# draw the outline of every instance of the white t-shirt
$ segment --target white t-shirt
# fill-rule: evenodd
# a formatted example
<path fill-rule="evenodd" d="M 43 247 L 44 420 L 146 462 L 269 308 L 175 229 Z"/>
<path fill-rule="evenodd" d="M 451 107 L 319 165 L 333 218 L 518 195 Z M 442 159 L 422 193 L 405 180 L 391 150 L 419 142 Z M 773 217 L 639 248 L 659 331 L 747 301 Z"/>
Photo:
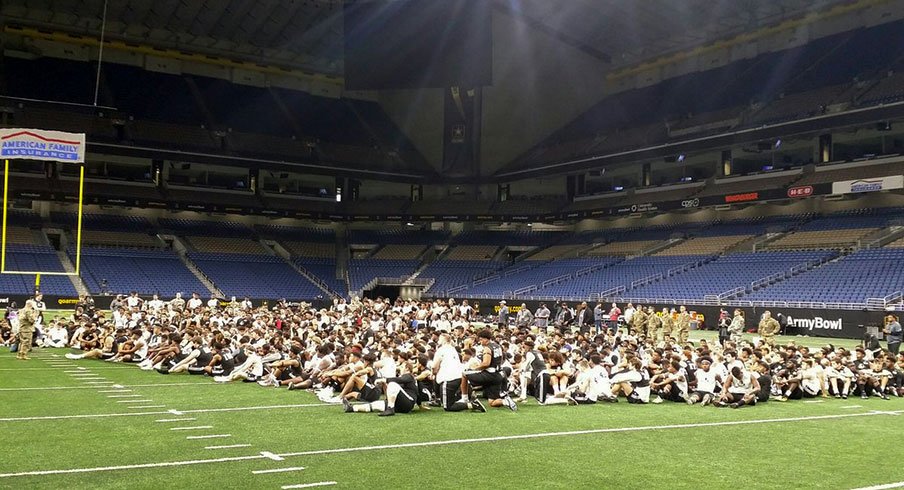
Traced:
<path fill-rule="evenodd" d="M 705 371 L 702 369 L 698 369 L 695 374 L 697 382 L 697 386 L 696 390 L 699 391 L 709 393 L 714 393 L 716 385 L 716 381 L 717 373 L 713 370 Z"/>
<path fill-rule="evenodd" d="M 462 376 L 463 370 L 459 354 L 452 345 L 447 344 L 438 348 L 433 361 L 435 366 L 440 365 L 436 378 L 437 383 L 460 380 Z"/>

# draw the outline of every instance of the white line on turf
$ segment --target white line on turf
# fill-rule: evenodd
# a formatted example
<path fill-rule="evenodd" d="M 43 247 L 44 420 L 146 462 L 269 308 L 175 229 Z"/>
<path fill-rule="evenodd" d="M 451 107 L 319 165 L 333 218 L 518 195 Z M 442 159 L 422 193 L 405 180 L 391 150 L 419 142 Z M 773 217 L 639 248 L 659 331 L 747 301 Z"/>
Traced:
<path fill-rule="evenodd" d="M 181 411 L 173 410 L 158 412 L 132 413 L 118 413 L 96 414 L 43 416 L 0 418 L 0 422 L 34 421 L 51 420 L 81 419 L 92 418 L 104 418 L 143 415 L 182 415 L 185 413 L 202 413 L 225 412 L 257 410 L 265 410 L 291 408 L 300 408 L 334 406 L 330 404 L 317 403 L 315 404 L 279 405 L 269 406 L 245 407 L 221 408 L 184 410 Z M 164 404 L 158 407 L 163 408 Z"/>
<path fill-rule="evenodd" d="M 132 392 L 132 390 L 122 389 L 114 389 L 112 390 L 99 390 L 98 393 L 121 393 Z M 133 396 L 144 396 L 142 395 L 130 395 Z"/>
<path fill-rule="evenodd" d="M 225 449 L 238 448 L 251 447 L 251 444 L 235 444 L 231 445 L 213 446 L 208 446 L 203 449 L 210 450 Z"/>
<path fill-rule="evenodd" d="M 226 438 L 231 437 L 231 434 L 214 434 L 212 435 L 189 436 L 185 436 L 187 440 L 209 439 L 220 438 Z"/>
<path fill-rule="evenodd" d="M 262 474 L 277 473 L 288 472 L 301 471 L 305 469 L 304 467 L 291 467 L 287 468 L 282 468 L 263 470 L 254 470 L 250 472 L 253 474 Z"/>
<path fill-rule="evenodd" d="M 282 461 L 285 459 L 271 452 L 267 451 L 263 451 L 259 453 L 265 457 L 274 461 Z"/>
<path fill-rule="evenodd" d="M 824 401 L 822 400 L 810 400 L 802 402 L 804 403 L 811 404 L 820 403 L 824 403 Z"/>
<path fill-rule="evenodd" d="M 904 488 L 904 481 L 900 481 L 902 482 L 898 482 L 885 484 L 859 488 L 853 490 L 885 490 L 897 488 Z"/>
<path fill-rule="evenodd" d="M 195 418 L 180 418 L 178 419 L 159 419 L 154 421 L 157 423 L 180 422 L 187 421 L 193 421 L 197 419 Z"/>
<path fill-rule="evenodd" d="M 209 429 L 213 428 L 213 426 L 207 425 L 206 426 L 184 427 L 173 427 L 168 430 L 175 431 L 196 430 Z"/>
<path fill-rule="evenodd" d="M 178 410 L 172 409 L 168 411 L 168 412 L 174 415 L 180 416 L 184 414 Z"/>
<path fill-rule="evenodd" d="M 144 409 L 159 408 L 163 408 L 166 406 L 164 405 L 148 405 L 144 406 L 131 406 L 127 408 L 136 409 Z"/>
<path fill-rule="evenodd" d="M 133 400 L 117 400 L 117 403 L 152 403 L 153 401 L 154 400 L 145 399 L 141 399 L 137 400 L 131 399 Z"/>
<path fill-rule="evenodd" d="M 285 485 L 281 487 L 282 490 L 295 489 L 315 487 L 336 485 L 338 483 L 334 481 L 325 481 L 323 482 L 311 483 L 305 484 Z"/>
<path fill-rule="evenodd" d="M 118 394 L 114 395 L 107 395 L 108 398 L 132 398 L 141 397 L 145 395 L 135 394 Z"/>
<path fill-rule="evenodd" d="M 467 439 L 461 439 L 374 446 L 364 446 L 345 448 L 318 450 L 278 454 L 283 458 L 299 456 L 393 449 L 464 444 L 500 441 L 505 440 L 519 440 L 580 435 L 655 430 L 734 426 L 774 423 L 783 423 L 816 420 L 829 420 L 859 417 L 867 417 L 881 415 L 876 413 L 868 412 L 864 413 L 843 414 L 772 419 L 754 419 L 750 420 L 652 426 L 596 429 L 576 431 L 528 434 Z M 99 472 L 206 464 L 265 459 L 261 454 L 256 455 L 194 460 L 85 468 L 28 471 L 12 473 L 0 473 L 1 478 Z M 903 409 L 893 413 L 904 413 Z"/>
<path fill-rule="evenodd" d="M 165 383 L 143 384 L 128 385 L 127 387 L 132 388 L 136 387 L 149 388 L 176 386 L 220 386 L 219 384 L 202 382 L 188 382 L 184 383 Z M 0 388 L 0 391 L 49 391 L 58 390 L 81 389 L 89 389 L 92 387 L 78 386 L 53 386 L 51 387 L 35 387 L 13 388 Z M 122 385 L 113 385 L 112 388 L 120 388 L 125 387 Z"/>
<path fill-rule="evenodd" d="M 862 406 L 860 405 L 852 405 L 848 406 L 844 406 L 840 407 L 842 409 L 847 409 L 862 408 Z"/>

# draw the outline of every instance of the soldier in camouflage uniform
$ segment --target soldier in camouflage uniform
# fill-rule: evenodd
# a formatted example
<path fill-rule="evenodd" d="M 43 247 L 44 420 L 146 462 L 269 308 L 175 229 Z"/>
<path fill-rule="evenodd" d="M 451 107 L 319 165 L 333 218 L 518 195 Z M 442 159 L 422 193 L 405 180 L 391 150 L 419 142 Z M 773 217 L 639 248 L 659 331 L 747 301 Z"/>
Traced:
<path fill-rule="evenodd" d="M 632 327 L 634 335 L 646 335 L 647 326 L 646 322 L 647 320 L 647 316 L 642 306 L 643 305 L 638 304 L 635 312 L 632 318 Z"/>
<path fill-rule="evenodd" d="M 662 330 L 663 319 L 657 315 L 655 310 L 651 305 L 648 309 L 648 317 L 647 321 L 648 335 L 654 343 L 658 342 L 661 328 Z"/>
<path fill-rule="evenodd" d="M 669 308 L 663 308 L 661 317 L 662 325 L 661 329 L 663 338 L 665 340 L 672 336 L 674 327 L 674 318 L 675 310 L 673 309 L 669 310 Z"/>
<path fill-rule="evenodd" d="M 763 314 L 762 318 L 758 326 L 758 332 L 765 342 L 770 348 L 774 348 L 775 342 L 774 336 L 780 331 L 780 325 L 778 321 L 771 316 L 771 312 L 767 310 Z"/>
<path fill-rule="evenodd" d="M 679 310 L 678 318 L 676 319 L 675 324 L 677 331 L 678 340 L 682 345 L 686 343 L 688 339 L 691 319 L 689 312 L 687 312 L 686 306 L 682 305 Z"/>
<path fill-rule="evenodd" d="M 19 345 L 17 355 L 17 359 L 22 360 L 29 360 L 28 354 L 31 350 L 35 328 L 35 324 L 38 318 L 38 312 L 35 308 L 35 304 L 34 300 L 29 299 L 26 303 L 24 308 L 19 313 L 19 330 L 18 337 Z"/>

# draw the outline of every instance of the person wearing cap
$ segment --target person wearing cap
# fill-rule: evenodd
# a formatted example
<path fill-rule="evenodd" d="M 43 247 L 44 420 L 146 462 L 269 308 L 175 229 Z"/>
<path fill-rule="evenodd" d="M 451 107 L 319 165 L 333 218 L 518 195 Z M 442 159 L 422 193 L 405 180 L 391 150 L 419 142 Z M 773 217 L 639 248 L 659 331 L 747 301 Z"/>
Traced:
<path fill-rule="evenodd" d="M 500 328 L 505 328 L 508 324 L 509 310 L 505 300 L 501 300 L 499 304 L 498 315 L 497 323 Z"/>
<path fill-rule="evenodd" d="M 679 313 L 675 323 L 679 342 L 683 345 L 687 343 L 688 339 L 691 319 L 690 314 L 687 310 L 686 306 L 682 305 L 679 308 Z"/>
<path fill-rule="evenodd" d="M 780 325 L 772 316 L 770 311 L 766 310 L 763 314 L 760 322 L 758 326 L 758 334 L 762 337 L 764 342 L 771 348 L 773 348 L 775 344 L 774 336 L 780 331 Z"/>
<path fill-rule="evenodd" d="M 19 311 L 19 324 L 18 337 L 19 345 L 17 355 L 17 360 L 29 360 L 28 354 L 31 350 L 35 328 L 35 324 L 37 321 L 38 313 L 35 309 L 35 304 L 33 299 L 27 300 L 23 309 Z"/>

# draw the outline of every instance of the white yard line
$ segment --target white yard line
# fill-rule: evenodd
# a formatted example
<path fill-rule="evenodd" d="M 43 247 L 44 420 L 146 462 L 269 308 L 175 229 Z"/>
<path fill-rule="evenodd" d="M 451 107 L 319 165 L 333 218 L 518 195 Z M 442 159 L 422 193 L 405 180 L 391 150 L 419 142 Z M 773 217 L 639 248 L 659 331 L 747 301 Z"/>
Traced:
<path fill-rule="evenodd" d="M 135 394 L 117 394 L 115 395 L 107 395 L 108 398 L 133 398 L 142 397 L 145 395 Z"/>
<path fill-rule="evenodd" d="M 136 409 L 144 409 L 159 408 L 163 408 L 166 406 L 164 405 L 148 405 L 144 406 L 131 406 L 127 408 Z"/>
<path fill-rule="evenodd" d="M 114 389 L 112 390 L 99 390 L 98 393 L 121 393 L 132 392 L 132 390 L 122 389 Z M 130 395 L 133 396 L 144 396 L 142 395 Z"/>
<path fill-rule="evenodd" d="M 211 435 L 190 436 L 186 436 L 187 441 L 188 440 L 213 439 L 216 438 L 227 438 L 233 436 L 230 434 L 213 434 Z"/>
<path fill-rule="evenodd" d="M 133 399 L 129 400 L 117 400 L 117 403 L 153 403 L 153 400 L 145 399 L 140 399 L 138 400 Z"/>
<path fill-rule="evenodd" d="M 0 422 L 38 421 L 96 418 L 124 417 L 146 415 L 181 415 L 184 413 L 201 413 L 224 412 L 282 409 L 333 406 L 335 405 L 320 403 L 313 404 L 278 405 L 268 406 L 239 407 L 225 408 L 199 409 L 177 411 L 179 410 L 172 410 L 157 412 L 129 413 L 117 413 L 95 414 L 39 416 L 25 417 L 16 417 L 0 418 Z M 158 408 L 163 408 L 165 405 L 159 405 Z"/>
<path fill-rule="evenodd" d="M 265 457 L 274 461 L 282 461 L 285 459 L 284 458 L 273 453 L 268 451 L 264 451 L 260 452 L 260 454 Z"/>
<path fill-rule="evenodd" d="M 849 409 L 862 408 L 862 405 L 848 405 L 850 406 L 845 406 L 839 407 L 842 409 Z"/>
<path fill-rule="evenodd" d="M 278 454 L 282 458 L 312 455 L 356 452 L 395 449 L 480 443 L 513 440 L 525 440 L 552 437 L 563 437 L 581 435 L 626 432 L 655 431 L 660 430 L 736 426 L 821 420 L 832 420 L 857 417 L 875 417 L 883 414 L 867 412 L 865 413 L 843 414 L 772 419 L 760 419 L 704 423 L 595 429 L 576 431 L 552 432 L 466 439 L 459 439 L 371 446 L 365 446 L 307 451 Z M 99 472 L 208 464 L 265 459 L 268 459 L 260 454 L 245 456 L 192 460 L 100 467 L 29 471 L 10 473 L 0 473 L 0 478 L 4 478 Z M 903 409 L 892 413 L 904 413 Z"/>
<path fill-rule="evenodd" d="M 305 469 L 304 467 L 291 467 L 287 468 L 281 468 L 262 470 L 254 470 L 250 472 L 253 474 L 266 474 L 275 473 L 290 472 L 301 471 Z"/>
<path fill-rule="evenodd" d="M 902 482 L 898 482 L 866 487 L 859 488 L 853 490 L 883 490 L 899 488 L 904 488 L 904 481 L 900 481 Z"/>
<path fill-rule="evenodd" d="M 212 429 L 213 427 L 214 426 L 207 425 L 205 426 L 183 427 L 174 427 L 169 429 L 169 430 L 174 431 L 197 430 L 208 429 Z"/>
<path fill-rule="evenodd" d="M 157 423 L 162 423 L 179 422 L 190 421 L 194 421 L 197 419 L 195 418 L 181 418 L 177 419 L 159 419 L 154 421 Z"/>
<path fill-rule="evenodd" d="M 251 447 L 251 444 L 234 444 L 232 445 L 210 446 L 205 447 L 204 449 L 207 450 L 228 449 L 237 448 Z"/>
<path fill-rule="evenodd" d="M 221 386 L 215 383 L 193 382 L 191 383 L 159 383 L 151 384 L 117 385 L 113 387 L 125 387 L 132 388 L 137 387 L 148 388 L 152 388 L 174 386 Z M 75 389 L 91 389 L 91 387 L 73 385 L 75 386 L 62 386 L 40 387 L 8 388 L 0 388 L 0 391 L 49 391 Z"/>
<path fill-rule="evenodd" d="M 338 483 L 335 481 L 325 481 L 323 482 L 311 483 L 305 484 L 285 485 L 281 487 L 282 490 L 297 489 L 315 487 L 336 485 Z"/>

